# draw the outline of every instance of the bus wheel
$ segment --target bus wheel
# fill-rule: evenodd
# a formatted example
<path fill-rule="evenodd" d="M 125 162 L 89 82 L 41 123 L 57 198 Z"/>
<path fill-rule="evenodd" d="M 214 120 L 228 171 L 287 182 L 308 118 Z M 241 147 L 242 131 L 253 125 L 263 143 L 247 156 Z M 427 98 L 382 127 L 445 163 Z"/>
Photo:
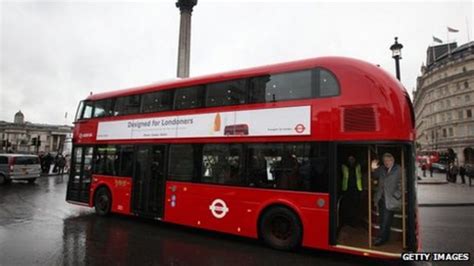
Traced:
<path fill-rule="evenodd" d="M 2 185 L 7 184 L 7 180 L 5 176 L 1 174 L 0 175 L 0 185 Z"/>
<path fill-rule="evenodd" d="M 34 179 L 28 179 L 28 183 L 31 184 L 33 184 L 36 180 L 36 178 L 32 178 Z"/>
<path fill-rule="evenodd" d="M 292 211 L 287 208 L 278 206 L 279 207 L 273 207 L 266 211 L 265 211 L 260 220 L 259 228 L 260 236 L 264 241 L 265 243 L 273 248 L 281 250 L 293 250 L 300 246 L 302 238 L 302 225 L 297 215 Z"/>
<path fill-rule="evenodd" d="M 110 193 L 106 187 L 101 187 L 103 188 L 99 188 L 95 194 L 94 201 L 95 209 L 96 213 L 102 216 L 106 216 L 110 213 L 112 200 Z"/>

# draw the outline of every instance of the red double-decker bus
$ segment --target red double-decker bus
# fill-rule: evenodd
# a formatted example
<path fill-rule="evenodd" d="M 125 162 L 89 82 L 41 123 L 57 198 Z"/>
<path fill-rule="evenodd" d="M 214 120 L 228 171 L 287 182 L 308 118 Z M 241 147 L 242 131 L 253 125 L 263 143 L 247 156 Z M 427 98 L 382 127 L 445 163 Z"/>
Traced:
<path fill-rule="evenodd" d="M 93 207 L 100 216 L 112 213 L 148 217 L 166 222 L 253 238 L 259 238 L 271 247 L 279 249 L 294 249 L 300 246 L 377 257 L 399 257 L 401 252 L 419 250 L 415 177 L 414 118 L 411 102 L 402 84 L 376 65 L 353 59 L 338 57 L 323 57 L 211 75 L 177 80 L 136 88 L 91 95 L 79 104 L 74 128 L 71 172 L 66 196 L 68 202 Z M 401 207 L 395 213 L 390 231 L 390 239 L 386 244 L 374 246 L 373 241 L 380 229 L 380 213 L 374 202 L 378 181 L 371 168 L 387 153 L 391 153 L 400 167 Z M 349 157 L 354 157 L 359 167 L 357 189 L 350 196 L 347 192 L 347 182 L 343 182 L 341 167 Z M 355 183 L 350 181 L 349 186 L 355 187 Z"/>

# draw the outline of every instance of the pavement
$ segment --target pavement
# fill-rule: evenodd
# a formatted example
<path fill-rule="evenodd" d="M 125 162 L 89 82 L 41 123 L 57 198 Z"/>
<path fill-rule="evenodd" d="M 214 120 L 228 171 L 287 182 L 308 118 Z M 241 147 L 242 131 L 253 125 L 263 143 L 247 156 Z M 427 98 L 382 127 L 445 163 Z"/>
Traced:
<path fill-rule="evenodd" d="M 427 177 L 423 177 L 420 169 L 418 169 L 418 176 L 422 177 L 418 182 L 417 191 L 418 189 L 418 203 L 420 207 L 451 207 L 474 206 L 474 186 L 469 187 L 467 177 L 466 178 L 466 184 L 462 184 L 459 175 L 457 179 L 457 183 L 451 183 L 447 182 L 445 173 L 440 173 L 434 172 L 433 177 L 429 177 L 429 172 L 427 172 Z"/>

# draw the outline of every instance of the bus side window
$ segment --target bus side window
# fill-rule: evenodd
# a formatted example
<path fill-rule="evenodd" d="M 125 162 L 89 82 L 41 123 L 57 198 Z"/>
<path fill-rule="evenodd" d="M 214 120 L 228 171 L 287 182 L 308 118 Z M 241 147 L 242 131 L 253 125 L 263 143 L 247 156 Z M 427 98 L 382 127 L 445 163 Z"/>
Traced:
<path fill-rule="evenodd" d="M 314 192 L 329 192 L 329 144 L 326 142 L 316 142 L 312 143 L 311 150 L 309 157 L 310 173 L 310 178 L 305 180 L 309 180 L 305 189 L 306 190 Z"/>
<path fill-rule="evenodd" d="M 269 75 L 253 78 L 251 80 L 251 89 L 250 102 L 255 103 L 280 101 L 283 100 L 289 100 L 311 98 L 313 90 L 312 85 L 313 85 L 312 72 L 311 70 L 303 70 L 305 71 L 300 71 Z"/>
<path fill-rule="evenodd" d="M 272 163 L 267 160 L 271 160 L 268 153 L 265 149 L 266 145 L 264 144 L 250 144 L 247 149 L 248 153 L 247 169 L 248 173 L 248 178 L 247 182 L 249 187 L 264 187 L 269 185 L 269 181 L 273 180 L 269 171 L 270 163 Z"/>
<path fill-rule="evenodd" d="M 189 144 L 174 144 L 170 145 L 169 152 L 169 162 L 168 179 L 176 181 L 192 181 L 195 174 L 195 162 L 194 158 L 195 154 L 195 145 Z"/>
<path fill-rule="evenodd" d="M 134 147 L 133 145 L 121 145 L 123 146 L 118 146 L 120 151 L 119 156 L 120 164 L 116 164 L 117 169 L 116 170 L 119 176 L 130 177 L 132 176 L 133 165 Z"/>
<path fill-rule="evenodd" d="M 112 99 L 108 99 L 104 100 L 96 101 L 95 104 L 94 113 L 93 117 L 103 117 L 112 115 Z"/>
<path fill-rule="evenodd" d="M 97 147 L 96 154 L 95 154 L 93 170 L 94 174 L 100 174 L 114 176 L 118 175 L 117 171 L 119 162 L 119 152 L 117 148 L 121 146 L 108 145 L 110 146 L 101 146 Z"/>
<path fill-rule="evenodd" d="M 140 109 L 140 95 L 130 95 L 132 96 L 119 97 L 115 100 L 115 104 L 113 114 L 114 116 L 131 114 L 135 114 L 139 113 Z"/>
<path fill-rule="evenodd" d="M 334 75 L 330 72 L 326 70 L 322 69 L 317 69 L 315 70 L 316 80 L 316 90 L 318 91 L 317 96 L 318 97 L 324 97 L 335 96 L 339 95 L 340 91 L 338 82 Z"/>
<path fill-rule="evenodd" d="M 232 185 L 242 185 L 242 144 L 207 144 L 203 146 L 202 161 L 202 176 L 201 181 L 204 183 L 227 184 Z"/>
<path fill-rule="evenodd" d="M 215 83 L 207 84 L 206 103 L 206 107 L 223 106 L 232 105 L 245 104 L 247 100 L 247 83 L 246 79 L 237 80 Z"/>
<path fill-rule="evenodd" d="M 328 166 L 327 143 L 322 142 L 320 143 L 286 143 L 248 144 L 248 151 L 247 168 L 248 178 L 247 182 L 249 187 L 272 187 L 281 189 L 320 192 L 328 192 Z"/>
<path fill-rule="evenodd" d="M 167 111 L 172 109 L 172 105 L 173 105 L 172 101 L 173 91 L 171 90 L 164 90 L 166 91 L 161 91 L 143 94 L 142 97 L 142 112 L 147 113 L 152 112 Z"/>
<path fill-rule="evenodd" d="M 204 87 L 202 86 L 194 86 L 196 87 L 183 88 L 179 88 L 175 90 L 174 103 L 174 109 L 177 110 L 196 108 L 202 107 L 203 105 L 203 97 Z"/>

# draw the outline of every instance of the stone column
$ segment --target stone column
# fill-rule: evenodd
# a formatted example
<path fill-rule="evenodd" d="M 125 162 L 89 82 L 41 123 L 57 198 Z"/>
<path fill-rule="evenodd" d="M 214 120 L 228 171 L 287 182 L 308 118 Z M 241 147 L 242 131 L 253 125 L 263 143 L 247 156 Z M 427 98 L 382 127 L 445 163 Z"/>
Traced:
<path fill-rule="evenodd" d="M 179 40 L 178 53 L 177 77 L 184 78 L 189 77 L 190 53 L 191 31 L 191 16 L 193 9 L 193 7 L 197 4 L 197 0 L 178 0 L 176 5 L 180 10 L 181 15 L 180 20 Z"/>

